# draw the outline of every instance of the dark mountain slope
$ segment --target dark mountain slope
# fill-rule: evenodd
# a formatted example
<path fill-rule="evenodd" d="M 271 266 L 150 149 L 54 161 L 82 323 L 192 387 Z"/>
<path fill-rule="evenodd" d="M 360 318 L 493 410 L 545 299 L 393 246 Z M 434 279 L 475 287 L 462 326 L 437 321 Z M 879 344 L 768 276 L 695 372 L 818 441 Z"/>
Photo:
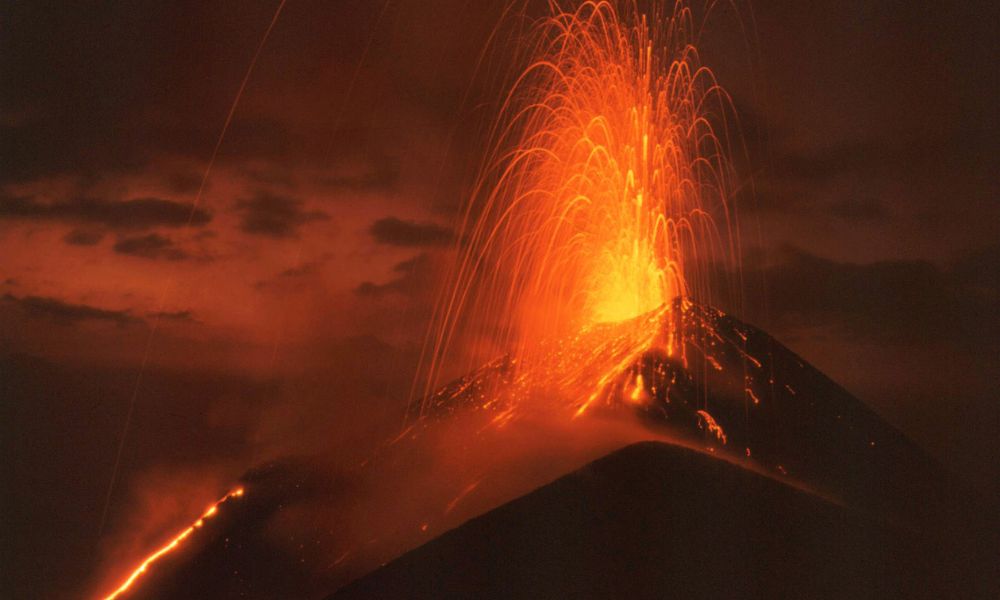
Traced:
<path fill-rule="evenodd" d="M 585 360 L 619 363 L 627 351 L 635 357 L 604 386 L 591 412 L 633 412 L 652 429 L 805 484 L 848 503 L 913 524 L 939 519 L 968 495 L 943 467 L 852 395 L 765 332 L 713 308 L 680 300 L 631 322 L 608 325 L 601 341 L 577 352 Z M 430 399 L 431 415 L 445 416 L 482 404 L 483 397 L 502 396 L 513 378 L 510 361 L 502 358 L 449 385 Z M 639 350 L 615 351 L 636 324 L 654 332 Z M 600 366 L 582 365 L 581 372 L 600 372 Z M 489 405 L 500 412 L 507 409 L 501 402 Z"/>
<path fill-rule="evenodd" d="M 947 565 L 926 539 L 732 464 L 679 446 L 651 442 L 632 445 L 471 521 L 414 550 L 331 596 L 330 600 L 378 598 L 930 598 L 955 597 L 967 584 L 956 564 Z"/>

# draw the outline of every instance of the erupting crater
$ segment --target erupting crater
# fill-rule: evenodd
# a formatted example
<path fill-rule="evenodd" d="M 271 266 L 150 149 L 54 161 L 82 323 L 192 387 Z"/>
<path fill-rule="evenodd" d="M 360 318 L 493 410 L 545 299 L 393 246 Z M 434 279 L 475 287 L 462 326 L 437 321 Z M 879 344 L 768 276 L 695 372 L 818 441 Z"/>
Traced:
<path fill-rule="evenodd" d="M 649 429 L 651 438 L 659 435 L 787 481 L 806 486 L 841 501 L 863 505 L 911 521 L 941 508 L 945 502 L 927 481 L 949 479 L 941 467 L 857 399 L 768 334 L 717 309 L 678 299 L 636 319 L 594 327 L 579 335 L 549 345 L 553 359 L 546 371 L 518 370 L 514 358 L 506 355 L 444 386 L 423 404 L 423 420 L 445 419 L 462 412 L 487 412 L 497 428 L 545 411 L 570 419 L 586 417 L 596 419 L 637 418 Z M 937 498 L 931 505 L 908 502 L 910 497 Z"/>

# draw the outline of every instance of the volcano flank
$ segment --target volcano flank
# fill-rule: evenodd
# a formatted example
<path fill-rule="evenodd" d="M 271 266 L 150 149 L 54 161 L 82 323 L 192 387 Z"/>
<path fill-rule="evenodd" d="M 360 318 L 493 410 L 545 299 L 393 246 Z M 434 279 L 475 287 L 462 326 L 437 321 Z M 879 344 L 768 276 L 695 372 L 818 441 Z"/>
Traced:
<path fill-rule="evenodd" d="M 121 598 L 318 598 L 341 587 L 331 598 L 440 597 L 977 597 L 988 588 L 995 522 L 976 495 L 854 397 L 767 334 L 718 310 L 678 300 L 634 321 L 615 325 L 561 346 L 564 357 L 583 355 L 619 365 L 589 398 L 576 400 L 568 417 L 557 409 L 559 428 L 513 400 L 525 387 L 514 361 L 503 357 L 448 385 L 428 399 L 403 433 L 361 464 L 347 467 L 314 457 L 271 462 L 247 474 L 241 484 L 246 494 L 219 506 L 219 515 L 193 532 L 190 542 L 163 558 Z M 622 342 L 637 327 L 654 331 L 639 347 Z M 577 378 L 593 372 L 586 364 L 578 364 Z"/>

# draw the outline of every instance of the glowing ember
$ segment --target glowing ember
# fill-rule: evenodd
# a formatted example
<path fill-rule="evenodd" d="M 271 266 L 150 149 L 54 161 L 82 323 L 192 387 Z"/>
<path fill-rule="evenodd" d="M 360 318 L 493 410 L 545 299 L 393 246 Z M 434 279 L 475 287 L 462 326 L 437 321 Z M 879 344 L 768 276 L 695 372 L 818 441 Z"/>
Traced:
<path fill-rule="evenodd" d="M 699 416 L 699 426 L 706 430 L 724 444 L 727 444 L 727 438 L 723 429 L 707 411 L 703 410 L 700 410 L 695 413 Z"/>
<path fill-rule="evenodd" d="M 648 325 L 661 322 L 675 298 L 693 298 L 707 303 L 716 292 L 709 276 L 710 266 L 738 266 L 735 226 L 730 219 L 729 199 L 733 189 L 725 119 L 732 105 L 709 69 L 699 65 L 693 14 L 680 2 L 669 15 L 657 5 L 648 15 L 633 4 L 589 1 L 568 12 L 552 1 L 553 15 L 541 22 L 527 47 L 529 61 L 503 101 L 492 134 L 487 165 L 462 215 L 462 246 L 425 349 L 426 399 L 442 380 L 442 363 L 459 364 L 452 343 L 461 335 L 466 371 L 499 353 L 509 352 L 511 376 L 521 386 L 520 398 L 507 399 L 516 405 L 535 393 L 571 402 L 577 416 L 603 395 L 610 380 L 655 343 L 672 355 L 678 341 Z M 607 323 L 633 322 L 635 327 L 609 329 Z M 638 403 L 644 391 L 636 384 L 632 399 Z M 487 393 L 483 403 L 501 402 Z"/>
<path fill-rule="evenodd" d="M 148 571 L 151 565 L 165 555 L 174 550 L 193 533 L 204 525 L 205 521 L 215 515 L 221 505 L 233 498 L 243 497 L 244 488 L 236 488 L 228 493 L 212 505 L 191 525 L 179 533 L 166 544 L 145 558 L 131 573 L 118 588 L 103 598 L 107 600 L 113 600 L 129 590 L 137 579 Z"/>
<path fill-rule="evenodd" d="M 629 397 L 632 403 L 636 404 L 641 403 L 645 394 L 643 378 L 641 374 L 637 374 L 633 390 Z"/>

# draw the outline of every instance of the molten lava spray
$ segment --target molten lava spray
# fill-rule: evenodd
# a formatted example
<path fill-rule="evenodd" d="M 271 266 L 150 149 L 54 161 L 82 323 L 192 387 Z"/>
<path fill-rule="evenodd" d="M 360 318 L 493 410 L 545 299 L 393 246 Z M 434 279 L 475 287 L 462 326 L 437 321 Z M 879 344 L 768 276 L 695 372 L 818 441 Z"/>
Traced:
<path fill-rule="evenodd" d="M 727 119 L 733 106 L 710 70 L 700 64 L 694 16 L 684 2 L 675 3 L 669 13 L 657 2 L 644 12 L 636 2 L 585 2 L 572 11 L 552 0 L 550 16 L 539 23 L 522 49 L 529 59 L 503 99 L 491 135 L 486 164 L 462 216 L 459 256 L 438 309 L 425 352 L 426 388 L 419 395 L 425 397 L 441 383 L 443 363 L 454 364 L 454 342 L 461 336 L 470 366 L 506 351 L 519 379 L 531 378 L 530 387 L 551 389 L 567 381 L 602 379 L 563 371 L 568 355 L 589 354 L 609 342 L 593 332 L 605 324 L 632 320 L 680 297 L 709 302 L 719 286 L 709 274 L 713 267 L 738 268 L 737 229 L 729 204 L 734 188 L 729 156 Z M 656 339 L 640 318 L 631 336 L 616 341 L 607 368 L 625 365 Z M 600 391 L 575 388 L 561 391 L 586 400 Z M 551 340 L 568 340 L 571 347 L 585 339 L 586 348 L 553 348 Z M 674 345 L 668 335 L 659 340 L 670 350 Z"/>

